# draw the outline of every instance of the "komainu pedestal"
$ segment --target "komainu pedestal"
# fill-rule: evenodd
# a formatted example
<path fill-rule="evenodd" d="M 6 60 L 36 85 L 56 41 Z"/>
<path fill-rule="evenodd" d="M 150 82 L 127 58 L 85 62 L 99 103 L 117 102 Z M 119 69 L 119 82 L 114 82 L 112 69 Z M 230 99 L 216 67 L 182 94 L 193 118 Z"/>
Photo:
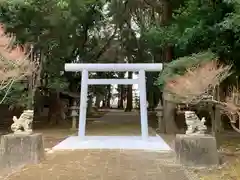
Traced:
<path fill-rule="evenodd" d="M 188 166 L 196 166 L 194 167 L 200 166 L 204 167 L 218 165 L 219 163 L 219 156 L 217 151 L 216 140 L 213 136 L 202 134 L 190 135 L 178 134 L 177 136 L 176 134 L 175 146 L 175 150 L 177 157 L 177 158 L 181 164 Z"/>
<path fill-rule="evenodd" d="M 1 137 L 0 156 L 0 167 L 1 169 L 10 168 L 15 168 L 23 166 L 29 164 L 34 164 L 38 163 L 42 160 L 44 159 L 44 150 L 42 134 L 34 133 L 36 134 L 12 134 L 4 135 Z"/>

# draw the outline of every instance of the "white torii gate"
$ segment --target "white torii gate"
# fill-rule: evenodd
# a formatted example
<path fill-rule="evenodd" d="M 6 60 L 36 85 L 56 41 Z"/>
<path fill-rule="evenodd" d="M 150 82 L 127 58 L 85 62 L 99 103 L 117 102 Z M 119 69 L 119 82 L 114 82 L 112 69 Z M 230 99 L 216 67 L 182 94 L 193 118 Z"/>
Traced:
<path fill-rule="evenodd" d="M 148 136 L 148 118 L 147 111 L 146 88 L 146 80 L 145 71 L 161 71 L 163 66 L 162 67 L 162 63 L 154 63 L 150 64 L 146 63 L 138 64 L 94 64 L 72 63 L 66 63 L 65 66 L 65 71 L 72 72 L 82 72 L 81 89 L 80 110 L 78 135 L 80 139 L 84 139 L 85 135 L 86 121 L 87 101 L 88 91 L 88 85 L 95 85 L 118 84 L 138 84 L 139 89 L 140 93 L 140 103 L 141 125 L 141 135 L 143 140 L 147 140 Z M 138 79 L 89 79 L 89 75 L 88 72 L 128 72 L 126 71 L 139 72 Z"/>

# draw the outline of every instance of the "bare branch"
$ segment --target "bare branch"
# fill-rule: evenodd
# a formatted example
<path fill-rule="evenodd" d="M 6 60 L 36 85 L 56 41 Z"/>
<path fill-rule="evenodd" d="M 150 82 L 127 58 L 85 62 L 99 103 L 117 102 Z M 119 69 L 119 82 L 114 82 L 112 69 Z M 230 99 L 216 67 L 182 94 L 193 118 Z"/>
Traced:
<path fill-rule="evenodd" d="M 226 66 L 220 65 L 215 61 L 213 61 L 188 70 L 183 76 L 179 76 L 167 82 L 165 89 L 168 99 L 169 100 L 177 102 L 183 102 L 189 104 L 196 104 L 200 102 L 207 102 L 218 106 L 223 114 L 227 115 L 230 120 L 232 126 L 234 130 L 240 133 L 240 129 L 236 127 L 236 121 L 240 122 L 240 112 L 239 93 L 239 89 L 233 88 L 229 91 L 229 93 L 224 102 L 216 100 L 212 97 L 214 97 L 212 93 L 215 87 L 220 84 L 223 80 L 231 74 L 230 70 L 232 66 Z"/>
<path fill-rule="evenodd" d="M 0 86 L 0 90 L 3 90 L 7 88 L 7 89 L 6 93 L 4 97 L 0 102 L 1 103 L 2 103 L 10 90 L 14 82 L 21 80 L 27 77 L 31 76 L 36 72 L 37 72 L 38 67 L 38 63 L 30 60 L 29 57 L 29 53 L 27 53 L 26 49 L 24 46 L 16 45 L 15 42 L 15 36 L 11 34 L 7 34 L 5 31 L 4 25 L 0 23 L 0 82 L 1 82 Z"/>
<path fill-rule="evenodd" d="M 209 95 L 211 98 L 213 88 L 217 85 L 218 85 L 227 77 L 231 74 L 230 70 L 232 66 L 225 66 L 221 65 L 216 61 L 212 61 L 205 64 L 199 65 L 198 67 L 194 67 L 187 70 L 187 71 L 184 75 L 175 77 L 175 78 L 171 80 L 166 83 L 165 91 L 171 94 L 175 99 L 175 101 L 179 101 L 184 102 L 189 104 L 192 103 L 197 103 L 205 99 L 209 99 Z"/>

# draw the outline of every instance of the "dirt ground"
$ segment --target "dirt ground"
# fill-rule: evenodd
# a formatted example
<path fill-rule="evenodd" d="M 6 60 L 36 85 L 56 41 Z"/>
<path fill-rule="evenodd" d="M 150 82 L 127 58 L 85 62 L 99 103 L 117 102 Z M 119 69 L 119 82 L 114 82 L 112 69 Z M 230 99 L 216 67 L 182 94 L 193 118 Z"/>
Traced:
<path fill-rule="evenodd" d="M 20 171 L 13 174 L 5 179 L 12 180 L 67 180 L 120 180 L 124 179 L 143 180 L 156 180 L 160 178 L 162 180 L 187 180 L 186 176 L 180 166 L 176 166 L 172 168 L 163 164 L 161 165 L 163 157 L 157 153 L 136 151 L 108 151 L 89 150 L 87 151 L 79 151 L 67 152 L 67 151 L 55 153 L 48 155 L 46 160 L 40 164 L 33 166 L 27 166 Z"/>
<path fill-rule="evenodd" d="M 225 134 L 225 135 L 220 138 L 222 139 L 221 146 L 219 151 L 221 158 L 222 163 L 219 167 L 206 169 L 199 170 L 195 170 L 195 174 L 196 172 L 202 180 L 240 180 L 240 134 L 234 133 L 232 133 L 234 134 L 229 136 Z"/>
<path fill-rule="evenodd" d="M 16 172 L 2 177 L 2 179 L 11 180 L 82 180 L 129 180 L 156 180 L 160 178 L 163 180 L 188 180 L 181 166 L 176 164 L 172 154 L 147 151 L 117 150 L 102 150 L 97 150 L 59 151 L 57 152 L 47 151 L 46 158 L 42 163 L 35 165 L 28 165 Z M 117 113 L 109 114 L 101 118 L 97 118 L 94 122 L 88 123 L 86 133 L 88 135 L 141 135 L 140 126 L 140 119 L 138 113 L 120 113 L 121 115 Z M 76 134 L 76 132 L 67 129 L 59 128 L 52 128 L 50 129 L 38 130 L 34 132 L 41 132 L 43 135 L 45 147 L 48 150 L 59 142 L 70 135 Z M 155 131 L 149 127 L 149 135 L 155 135 Z"/>
<path fill-rule="evenodd" d="M 176 166 L 173 157 L 164 157 L 156 153 L 150 153 L 138 151 L 98 151 L 94 150 L 90 151 L 82 150 L 84 151 L 66 151 L 62 152 L 48 153 L 45 161 L 40 164 L 27 166 L 9 176 L 0 177 L 0 179 L 7 180 L 53 180 L 57 179 L 61 180 L 64 179 L 75 180 L 87 179 L 91 180 L 95 179 L 112 180 L 119 179 L 119 177 L 123 178 L 122 173 L 128 180 L 131 175 L 133 179 L 145 180 L 148 179 L 157 179 L 157 177 L 169 177 L 172 175 L 166 173 L 173 169 L 169 167 L 175 166 L 174 170 L 178 177 L 187 178 L 182 174 L 182 170 L 180 167 Z M 195 173 L 200 180 L 240 180 L 240 138 L 236 137 L 225 137 L 221 147 L 223 163 L 220 167 L 207 169 L 189 169 L 191 173 Z M 48 129 L 40 131 L 44 134 L 44 143 L 46 148 L 51 148 L 68 136 L 76 132 L 65 129 Z M 161 135 L 171 146 L 174 139 L 174 135 Z M 135 173 L 137 168 L 139 173 Z M 175 180 L 172 176 L 170 180 Z M 105 177 L 107 173 L 109 176 Z M 168 164 L 166 166 L 162 164 Z M 103 174 L 100 172 L 106 172 Z"/>
<path fill-rule="evenodd" d="M 236 134 L 233 136 L 229 136 L 222 138 L 221 155 L 223 164 L 217 168 L 199 169 L 183 169 L 183 167 L 176 163 L 174 155 L 170 154 L 160 154 L 155 152 L 137 151 L 109 150 L 89 150 L 73 151 L 51 152 L 46 154 L 46 160 L 37 165 L 29 165 L 9 175 L 0 174 L 0 179 L 3 180 L 79 180 L 130 180 L 188 180 L 194 180 L 198 179 L 203 180 L 240 180 L 240 135 Z M 100 119 L 87 125 L 87 135 L 140 135 L 140 128 L 139 124 L 127 122 L 127 126 L 123 123 L 122 125 L 114 123 L 98 122 Z M 55 128 L 38 130 L 35 132 L 39 132 L 43 134 L 45 148 L 48 150 L 60 142 L 67 137 L 77 133 L 66 128 L 63 127 L 59 128 Z M 174 141 L 174 135 L 161 135 L 170 146 L 172 146 Z M 150 134 L 155 134 L 154 130 L 150 128 Z M 192 177 L 187 178 L 185 173 L 192 175 Z M 126 119 L 121 118 L 121 122 Z"/>
<path fill-rule="evenodd" d="M 179 166 L 175 165 L 175 160 L 171 154 L 167 154 L 154 152 L 121 150 L 81 150 L 77 151 L 65 151 L 49 153 L 46 154 L 46 160 L 37 165 L 29 165 L 10 175 L 6 175 L 1 178 L 4 180 L 75 180 L 120 180 L 124 179 L 141 180 L 157 180 L 160 176 L 162 180 L 188 180 L 184 173 L 183 169 Z M 75 132 L 64 129 L 51 129 L 49 130 L 40 130 L 43 133 L 45 148 L 51 148 L 66 137 Z M 130 126 L 126 128 L 120 126 L 117 134 L 126 133 L 130 129 L 135 129 L 133 132 L 135 136 L 138 129 L 138 126 Z M 89 131 L 95 132 L 94 128 L 89 127 Z M 103 130 L 111 129 L 110 125 Z M 174 168 L 168 165 L 173 164 Z"/>

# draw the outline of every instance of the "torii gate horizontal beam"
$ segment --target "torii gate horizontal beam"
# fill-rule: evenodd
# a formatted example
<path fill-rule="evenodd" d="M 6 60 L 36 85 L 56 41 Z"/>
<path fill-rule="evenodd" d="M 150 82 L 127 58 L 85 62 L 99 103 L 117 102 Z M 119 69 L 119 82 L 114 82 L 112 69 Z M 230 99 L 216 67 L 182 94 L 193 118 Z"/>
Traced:
<path fill-rule="evenodd" d="M 113 84 L 124 85 L 128 85 L 139 84 L 139 79 L 88 79 L 87 83 L 90 85 L 106 85 Z"/>
<path fill-rule="evenodd" d="M 99 64 L 93 63 L 95 64 L 74 63 L 68 63 L 66 64 L 65 65 L 65 71 L 74 72 L 79 72 L 84 70 L 84 69 L 90 72 L 108 72 L 112 71 L 121 72 L 129 71 L 136 72 L 140 70 L 149 71 L 153 71 L 157 72 L 161 71 L 163 66 L 162 63 L 130 63 L 132 64 L 127 63 L 123 63 L 105 64 Z"/>

